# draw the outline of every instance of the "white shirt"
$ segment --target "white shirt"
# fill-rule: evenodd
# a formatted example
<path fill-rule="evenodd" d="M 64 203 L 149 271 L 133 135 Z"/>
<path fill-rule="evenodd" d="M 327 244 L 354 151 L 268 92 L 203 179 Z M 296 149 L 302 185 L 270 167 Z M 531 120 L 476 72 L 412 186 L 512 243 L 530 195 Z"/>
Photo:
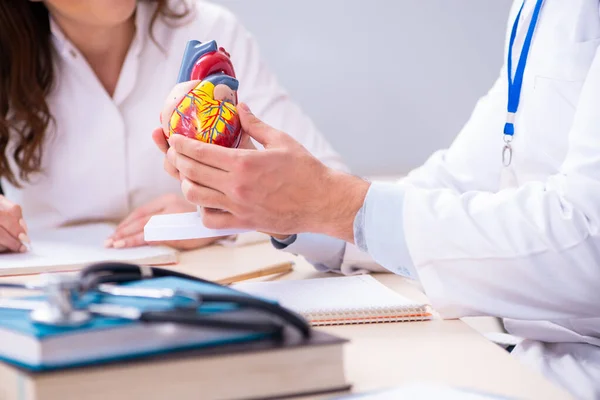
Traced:
<path fill-rule="evenodd" d="M 163 171 L 163 156 L 153 143 L 150 132 L 159 125 L 159 115 L 166 97 L 176 82 L 184 49 L 188 40 L 197 39 L 202 41 L 215 40 L 230 53 L 237 77 L 240 82 L 239 99 L 248 103 L 254 113 L 272 125 L 289 133 L 326 164 L 337 169 L 346 169 L 341 160 L 310 120 L 290 99 L 261 58 L 255 40 L 229 11 L 212 3 L 190 0 L 191 15 L 180 26 L 172 27 L 159 18 L 154 26 L 155 43 L 149 38 L 148 29 L 155 4 L 139 2 L 135 18 L 136 34 L 125 60 L 114 95 L 109 96 L 82 55 L 64 36 L 56 24 L 52 23 L 53 42 L 57 49 L 55 88 L 46 100 L 56 121 L 56 129 L 50 129 L 43 151 L 43 171 L 19 189 L 2 180 L 2 186 L 8 199 L 22 206 L 29 227 L 53 227 L 85 220 L 120 220 L 136 208 L 165 193 L 181 193 L 179 183 Z"/>
<path fill-rule="evenodd" d="M 353 273 L 382 268 L 419 279 L 434 306 L 446 318 L 480 315 L 503 316 L 508 332 L 526 339 L 512 352 L 516 357 L 540 370 L 549 378 L 583 399 L 600 398 L 600 50 L 600 6 L 598 0 L 545 0 L 526 68 L 520 107 L 515 121 L 514 156 L 510 168 L 503 168 L 501 158 L 507 103 L 507 74 L 505 65 L 491 91 L 479 101 L 470 119 L 449 149 L 435 153 L 426 163 L 397 184 L 374 183 L 356 220 L 355 237 L 369 253 L 369 258 L 355 246 L 315 235 L 301 235 L 286 250 L 303 254 L 322 269 Z M 535 1 L 526 0 L 514 53 L 516 65 Z M 508 23 L 511 28 L 522 1 L 516 0 Z M 328 241 L 327 246 L 313 244 Z"/>

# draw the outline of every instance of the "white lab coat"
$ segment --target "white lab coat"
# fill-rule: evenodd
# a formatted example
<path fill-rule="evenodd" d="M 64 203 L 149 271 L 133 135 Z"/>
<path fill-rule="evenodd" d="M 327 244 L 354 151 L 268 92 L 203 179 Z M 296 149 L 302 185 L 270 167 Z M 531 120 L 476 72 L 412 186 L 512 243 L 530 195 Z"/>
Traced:
<path fill-rule="evenodd" d="M 600 8 L 598 0 L 545 0 L 527 65 L 513 144 L 514 156 L 510 168 L 503 169 L 501 158 L 507 102 L 507 77 L 505 65 L 491 91 L 479 101 L 470 119 L 449 149 L 435 153 L 425 164 L 399 183 L 404 189 L 403 224 L 396 229 L 403 230 L 407 247 L 424 289 L 437 310 L 446 318 L 482 315 L 503 317 L 508 332 L 526 339 L 514 350 L 514 355 L 583 399 L 600 398 L 600 53 Z M 380 269 L 374 261 L 367 259 L 352 245 L 346 245 L 341 272 L 352 273 L 361 269 Z M 535 1 L 527 0 L 515 46 L 514 57 L 519 57 Z M 319 255 L 307 249 L 311 260 L 324 269 L 332 254 Z M 297 242 L 289 246 L 288 251 L 303 253 L 303 237 L 299 235 Z M 508 21 L 511 28 L 522 1 L 516 0 Z M 378 232 L 367 232 L 376 241 Z M 396 219 L 389 215 L 388 224 L 394 224 Z M 383 264 L 391 270 L 398 266 Z M 400 251 L 389 247 L 388 252 Z"/>
<path fill-rule="evenodd" d="M 43 171 L 20 189 L 2 179 L 2 185 L 8 199 L 21 205 L 29 228 L 52 227 L 88 220 L 120 220 L 136 208 L 163 194 L 172 193 L 181 195 L 179 183 L 164 172 L 162 155 L 151 139 L 151 131 L 160 125 L 159 116 L 164 100 L 176 81 L 184 48 L 188 40 L 197 39 L 202 41 L 215 40 L 230 53 L 240 84 L 239 99 L 248 103 L 253 112 L 274 126 L 288 132 L 325 163 L 337 169 L 346 169 L 341 160 L 310 120 L 288 96 L 261 58 L 255 40 L 228 10 L 204 1 L 187 0 L 193 14 L 171 27 L 159 18 L 154 26 L 155 44 L 148 35 L 148 28 L 155 4 L 140 1 L 136 13 L 136 34 L 123 66 L 114 95 L 109 97 L 83 57 L 53 22 L 52 29 L 57 50 L 56 71 L 56 86 L 47 101 L 58 126 L 50 131 L 43 152 Z"/>

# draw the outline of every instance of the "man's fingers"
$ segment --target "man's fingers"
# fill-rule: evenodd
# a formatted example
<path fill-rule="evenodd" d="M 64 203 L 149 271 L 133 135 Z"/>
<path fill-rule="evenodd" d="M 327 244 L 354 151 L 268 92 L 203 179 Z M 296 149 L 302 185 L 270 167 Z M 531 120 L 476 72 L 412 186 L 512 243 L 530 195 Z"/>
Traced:
<path fill-rule="evenodd" d="M 227 178 L 228 173 L 220 169 L 212 167 L 196 161 L 182 154 L 177 153 L 174 149 L 170 149 L 167 154 L 167 157 L 170 163 L 178 172 L 181 179 L 186 178 L 200 185 L 212 188 L 220 191 Z"/>
<path fill-rule="evenodd" d="M 240 121 L 244 132 L 249 136 L 267 148 L 277 139 L 281 133 L 256 117 L 245 103 L 240 103 L 237 107 L 238 112 L 240 117 Z"/>
<path fill-rule="evenodd" d="M 234 215 L 229 212 L 223 211 L 217 209 L 203 208 L 201 211 L 201 215 L 202 221 L 204 226 L 211 229 L 244 229 L 248 226 L 241 220 Z"/>
<path fill-rule="evenodd" d="M 179 172 L 175 166 L 171 163 L 167 157 L 165 157 L 163 163 L 163 167 L 166 172 L 172 177 L 178 180 L 180 180 L 180 176 Z"/>
<path fill-rule="evenodd" d="M 144 233 L 143 231 L 133 235 L 122 238 L 118 240 L 114 241 L 112 247 L 119 249 L 125 248 L 138 247 L 146 245 L 144 238 Z"/>
<path fill-rule="evenodd" d="M 235 161 L 237 155 L 238 149 L 232 149 L 212 144 L 205 143 L 198 140 L 192 139 L 177 134 L 171 136 L 169 140 L 169 144 L 175 151 L 203 164 L 211 166 L 225 171 L 229 171 L 231 166 Z"/>
<path fill-rule="evenodd" d="M 237 147 L 240 149 L 254 150 L 258 149 L 256 147 L 252 141 L 250 136 L 244 132 L 243 131 L 239 146 Z"/>
<path fill-rule="evenodd" d="M 160 150 L 162 152 L 166 154 L 167 150 L 169 149 L 169 145 L 167 140 L 163 132 L 163 129 L 159 127 L 159 128 L 154 129 L 152 133 L 152 138 L 155 143 Z"/>
<path fill-rule="evenodd" d="M 229 210 L 231 204 L 225 195 L 217 190 L 199 185 L 187 179 L 182 180 L 181 188 L 185 198 L 191 203 L 203 207 Z"/>

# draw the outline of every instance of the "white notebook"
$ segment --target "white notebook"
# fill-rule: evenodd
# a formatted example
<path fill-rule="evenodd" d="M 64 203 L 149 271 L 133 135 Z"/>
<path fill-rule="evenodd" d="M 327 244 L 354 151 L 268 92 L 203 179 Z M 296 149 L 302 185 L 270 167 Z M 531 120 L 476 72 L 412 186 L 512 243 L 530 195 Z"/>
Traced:
<path fill-rule="evenodd" d="M 33 231 L 29 233 L 32 243 L 31 250 L 26 253 L 12 253 L 0 254 L 0 276 L 75 270 L 92 263 L 108 261 L 117 261 L 148 265 L 169 264 L 177 262 L 177 251 L 168 247 L 160 246 L 153 247 L 149 246 L 123 249 L 104 249 L 104 242 L 114 231 L 114 226 L 107 224 L 91 224 L 86 225 L 43 231 Z"/>
<path fill-rule="evenodd" d="M 303 315 L 313 326 L 370 323 L 404 321 L 414 321 L 431 319 L 430 307 L 426 304 L 414 302 L 388 288 L 369 275 L 360 276 L 267 282 L 250 282 L 233 285 L 237 289 L 264 298 L 276 300 L 282 305 Z"/>

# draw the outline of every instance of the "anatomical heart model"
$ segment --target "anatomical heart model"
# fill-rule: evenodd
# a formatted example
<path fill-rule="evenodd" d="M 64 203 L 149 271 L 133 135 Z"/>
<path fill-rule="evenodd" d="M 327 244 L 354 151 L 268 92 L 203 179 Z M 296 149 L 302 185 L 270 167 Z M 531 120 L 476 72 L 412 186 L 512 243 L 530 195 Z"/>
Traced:
<path fill-rule="evenodd" d="M 227 147 L 238 147 L 241 136 L 241 126 L 236 107 L 239 82 L 235 78 L 235 73 L 228 53 L 222 48 L 218 48 L 215 41 L 203 43 L 193 40 L 187 43 L 185 50 L 177 84 L 170 93 L 161 114 L 161 120 L 163 131 L 168 138 L 173 134 L 181 134 L 207 143 L 211 143 Z"/>

